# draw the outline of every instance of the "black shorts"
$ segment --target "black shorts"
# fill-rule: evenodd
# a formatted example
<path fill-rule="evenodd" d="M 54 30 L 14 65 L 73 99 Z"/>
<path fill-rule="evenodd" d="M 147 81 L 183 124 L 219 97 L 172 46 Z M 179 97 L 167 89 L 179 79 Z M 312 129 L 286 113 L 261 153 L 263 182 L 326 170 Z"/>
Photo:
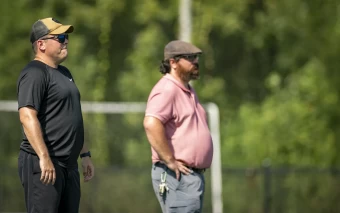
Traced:
<path fill-rule="evenodd" d="M 39 162 L 39 158 L 35 155 L 33 155 L 21 150 L 19 154 L 18 163 L 18 170 L 20 179 L 24 189 L 26 207 L 28 213 L 79 213 L 80 193 L 80 178 L 78 169 L 68 169 L 60 166 L 56 163 L 54 163 L 56 174 L 56 180 L 54 185 L 45 185 L 40 181 L 41 173 Z"/>

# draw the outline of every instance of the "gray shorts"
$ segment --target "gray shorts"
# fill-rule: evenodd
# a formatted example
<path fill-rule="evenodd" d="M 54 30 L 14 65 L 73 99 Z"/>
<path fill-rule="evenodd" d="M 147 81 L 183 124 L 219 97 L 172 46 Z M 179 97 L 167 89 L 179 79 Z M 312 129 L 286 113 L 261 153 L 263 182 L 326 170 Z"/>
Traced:
<path fill-rule="evenodd" d="M 180 180 L 178 181 L 174 172 L 161 163 L 157 163 L 152 166 L 152 173 L 151 171 L 153 187 L 157 198 L 160 204 L 163 213 L 202 213 L 202 206 L 205 184 L 205 182 L 203 174 L 194 172 L 188 175 L 181 174 Z M 166 181 L 169 191 L 164 193 L 162 197 L 159 193 L 159 185 L 161 182 L 161 175 L 163 172 L 167 172 Z"/>

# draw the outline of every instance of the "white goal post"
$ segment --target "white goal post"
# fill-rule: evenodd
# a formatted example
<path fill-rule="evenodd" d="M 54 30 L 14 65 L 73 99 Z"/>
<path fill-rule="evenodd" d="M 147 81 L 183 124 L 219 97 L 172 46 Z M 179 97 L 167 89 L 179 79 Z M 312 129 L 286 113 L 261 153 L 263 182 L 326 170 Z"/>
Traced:
<path fill-rule="evenodd" d="M 209 120 L 209 126 L 210 128 L 214 146 L 214 153 L 213 160 L 211 168 L 211 179 L 212 209 L 212 213 L 223 213 L 222 188 L 222 167 L 221 162 L 220 139 L 219 110 L 216 104 L 212 103 L 203 104 L 208 114 Z M 85 102 L 85 101 L 81 103 L 82 105 L 82 111 L 85 113 L 104 113 L 113 114 L 136 113 L 144 113 L 146 108 L 146 103 L 140 102 Z M 17 101 L 0 101 L 0 111 L 17 112 Z"/>

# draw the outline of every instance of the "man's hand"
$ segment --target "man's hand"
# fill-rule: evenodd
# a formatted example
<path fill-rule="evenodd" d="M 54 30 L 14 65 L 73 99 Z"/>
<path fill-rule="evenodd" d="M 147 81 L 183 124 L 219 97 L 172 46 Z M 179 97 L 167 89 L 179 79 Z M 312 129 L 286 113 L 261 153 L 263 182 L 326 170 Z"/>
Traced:
<path fill-rule="evenodd" d="M 94 177 L 94 167 L 93 165 L 90 157 L 83 157 L 82 160 L 83 174 L 84 178 L 84 182 L 88 182 L 90 180 Z"/>
<path fill-rule="evenodd" d="M 176 173 L 176 179 L 179 180 L 180 178 L 180 173 L 187 175 L 192 171 L 186 167 L 184 163 L 175 159 L 174 158 L 173 154 L 169 146 L 169 144 L 166 137 L 164 125 L 162 123 L 159 119 L 151 116 L 146 116 L 143 123 L 149 142 L 158 154 L 160 158 L 167 166 L 170 169 Z"/>
<path fill-rule="evenodd" d="M 39 161 L 39 163 L 41 171 L 41 176 L 40 180 L 43 184 L 47 185 L 50 184 L 54 185 L 56 178 L 56 173 L 55 168 L 50 158 L 48 157 L 44 157 L 46 158 L 41 158 Z"/>
<path fill-rule="evenodd" d="M 167 167 L 176 173 L 176 179 L 179 180 L 180 178 L 180 173 L 182 173 L 186 175 L 188 175 L 193 172 L 188 168 L 187 168 L 183 162 L 176 160 L 172 160 L 167 163 L 166 162 Z"/>

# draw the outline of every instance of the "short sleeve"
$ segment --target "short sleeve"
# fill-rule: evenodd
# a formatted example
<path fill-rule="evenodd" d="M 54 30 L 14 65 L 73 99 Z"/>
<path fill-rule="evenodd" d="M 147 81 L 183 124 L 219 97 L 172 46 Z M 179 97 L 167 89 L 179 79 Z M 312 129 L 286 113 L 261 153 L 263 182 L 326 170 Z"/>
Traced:
<path fill-rule="evenodd" d="M 173 102 L 174 97 L 171 92 L 172 91 L 161 91 L 163 92 L 158 92 L 150 95 L 147 105 L 146 112 L 145 116 L 150 116 L 158 118 L 163 124 L 165 123 L 172 118 L 174 114 L 173 109 L 174 111 Z"/>
<path fill-rule="evenodd" d="M 47 86 L 47 81 L 45 71 L 37 68 L 29 68 L 31 69 L 24 70 L 19 77 L 17 85 L 18 94 L 17 92 L 18 100 L 18 109 L 22 108 L 23 107 L 30 106 L 37 110 L 39 112 L 41 105 L 42 102 L 44 98 Z"/>

